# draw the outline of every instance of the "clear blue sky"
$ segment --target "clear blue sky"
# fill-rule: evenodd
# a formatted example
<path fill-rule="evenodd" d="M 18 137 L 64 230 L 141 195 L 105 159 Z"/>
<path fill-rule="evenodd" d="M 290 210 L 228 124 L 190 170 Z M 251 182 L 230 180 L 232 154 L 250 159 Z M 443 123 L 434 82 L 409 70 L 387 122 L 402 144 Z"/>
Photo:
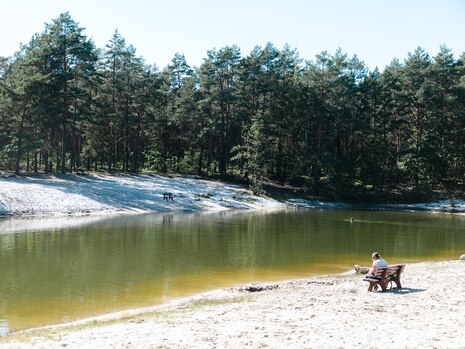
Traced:
<path fill-rule="evenodd" d="M 18 49 L 20 43 L 27 43 L 34 33 L 43 31 L 45 22 L 49 23 L 63 12 L 69 11 L 73 19 L 86 29 L 85 34 L 93 39 L 98 47 L 104 47 L 117 28 L 128 44 L 133 45 L 148 64 L 155 64 L 162 68 L 168 64 L 176 52 L 185 54 L 189 64 L 199 66 L 209 49 L 235 44 L 240 47 L 243 56 L 247 55 L 255 45 L 264 46 L 268 41 L 280 48 L 287 43 L 298 50 L 303 59 L 313 59 L 318 52 L 326 50 L 333 54 L 338 47 L 350 55 L 356 54 L 372 70 L 376 65 L 382 69 L 395 57 L 403 61 L 416 47 L 421 46 L 431 55 L 435 56 L 441 43 L 452 49 L 456 58 L 465 51 L 465 0 L 459 0 L 287 0 L 176 0 L 130 0 L 22 0 L 18 1 L 2 1 L 2 11 L 0 49 L 0 56 L 10 56 Z"/>

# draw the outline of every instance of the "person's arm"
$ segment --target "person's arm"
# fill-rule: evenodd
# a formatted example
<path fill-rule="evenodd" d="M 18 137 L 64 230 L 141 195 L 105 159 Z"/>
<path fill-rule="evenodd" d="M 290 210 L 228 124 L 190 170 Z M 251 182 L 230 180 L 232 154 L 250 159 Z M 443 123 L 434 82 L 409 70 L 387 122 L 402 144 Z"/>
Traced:
<path fill-rule="evenodd" d="M 372 267 L 370 270 L 370 272 L 372 275 L 376 275 L 377 269 L 378 269 L 375 262 L 373 262 Z"/>

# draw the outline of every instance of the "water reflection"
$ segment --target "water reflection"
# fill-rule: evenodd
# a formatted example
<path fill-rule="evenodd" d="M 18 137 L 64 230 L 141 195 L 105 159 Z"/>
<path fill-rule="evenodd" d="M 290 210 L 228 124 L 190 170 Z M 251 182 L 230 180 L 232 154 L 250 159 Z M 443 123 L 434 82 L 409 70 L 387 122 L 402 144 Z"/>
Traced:
<path fill-rule="evenodd" d="M 377 249 L 390 263 L 454 258 L 465 250 L 464 218 L 460 216 L 388 212 L 348 211 L 297 211 L 259 212 L 230 211 L 212 214 L 156 214 L 132 216 L 68 217 L 60 228 L 50 225 L 63 223 L 31 219 L 26 221 L 14 219 L 0 220 L 0 226 L 11 233 L 0 234 L 0 317 L 8 320 L 11 328 L 22 328 L 71 320 L 125 308 L 147 305 L 214 288 L 254 281 L 307 276 L 311 274 L 338 272 L 350 269 L 353 264 L 367 265 L 372 252 Z M 29 225 L 20 234 L 19 227 Z"/>
<path fill-rule="evenodd" d="M 109 215 L 69 215 L 65 216 L 29 216 L 8 218 L 6 217 L 0 217 L 0 234 L 32 232 L 48 231 L 58 229 L 63 229 L 75 227 L 80 227 L 109 219 Z"/>

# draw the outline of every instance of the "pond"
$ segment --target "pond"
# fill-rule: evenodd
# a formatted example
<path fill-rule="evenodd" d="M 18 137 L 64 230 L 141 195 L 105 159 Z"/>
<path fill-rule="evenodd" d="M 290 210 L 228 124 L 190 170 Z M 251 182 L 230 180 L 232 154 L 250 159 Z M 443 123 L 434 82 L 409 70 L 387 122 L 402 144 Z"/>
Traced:
<path fill-rule="evenodd" d="M 465 217 L 456 215 L 397 212 L 330 210 L 325 211 L 294 210 L 273 212 L 232 211 L 220 213 L 126 215 L 107 217 L 102 216 L 22 219 L 0 218 L 0 320 L 13 330 L 69 321 L 124 309 L 151 305 L 213 289 L 254 282 L 306 277 L 311 275 L 343 272 L 351 269 L 354 264 L 370 265 L 372 251 L 378 251 L 390 263 L 454 259 L 465 252 Z"/>

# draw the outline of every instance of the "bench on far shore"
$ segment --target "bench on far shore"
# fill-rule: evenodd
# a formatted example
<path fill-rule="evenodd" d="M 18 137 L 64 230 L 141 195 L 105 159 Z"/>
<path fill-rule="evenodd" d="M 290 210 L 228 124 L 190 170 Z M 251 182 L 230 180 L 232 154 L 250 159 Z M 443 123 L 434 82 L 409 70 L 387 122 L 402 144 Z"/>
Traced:
<path fill-rule="evenodd" d="M 172 193 L 168 192 L 167 193 L 163 193 L 163 200 L 169 201 L 171 201 L 169 200 L 174 201 L 174 195 Z"/>
<path fill-rule="evenodd" d="M 378 268 L 376 278 L 372 278 L 366 277 L 362 280 L 369 282 L 368 291 L 376 291 L 379 285 L 384 293 L 390 283 L 391 289 L 393 281 L 396 285 L 397 290 L 402 288 L 400 277 L 405 268 L 405 264 L 393 264 L 395 265 L 390 265 L 386 268 Z"/>

